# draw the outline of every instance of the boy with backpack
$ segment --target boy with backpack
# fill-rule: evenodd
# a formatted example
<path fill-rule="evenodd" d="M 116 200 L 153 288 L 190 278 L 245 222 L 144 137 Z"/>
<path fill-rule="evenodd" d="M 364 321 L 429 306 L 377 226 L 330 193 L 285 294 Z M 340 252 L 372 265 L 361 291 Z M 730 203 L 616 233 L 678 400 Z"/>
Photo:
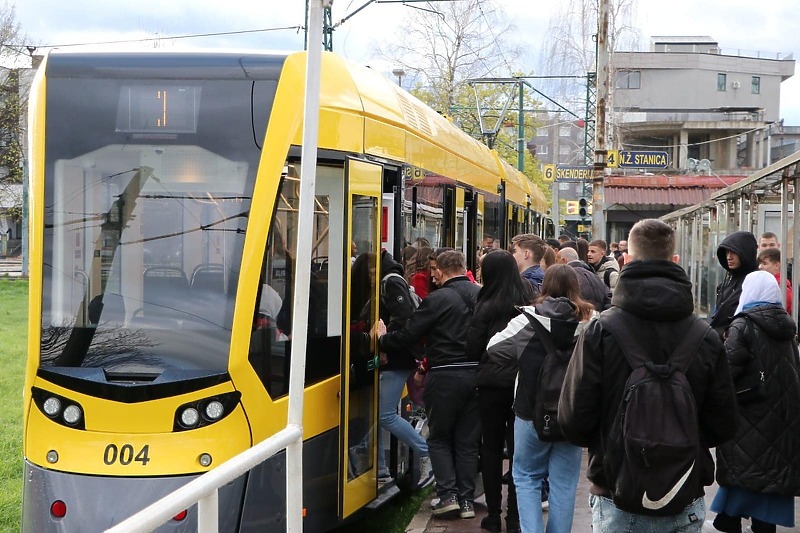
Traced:
<path fill-rule="evenodd" d="M 705 519 L 704 488 L 714 482 L 714 462 L 708 450 L 734 437 L 737 417 L 735 394 L 725 353 L 718 335 L 694 315 L 691 284 L 682 268 L 671 261 L 675 247 L 674 230 L 660 220 L 644 219 L 632 227 L 628 242 L 632 261 L 622 270 L 612 301 L 613 307 L 591 322 L 581 334 L 568 367 L 559 405 L 558 420 L 565 437 L 574 444 L 589 448 L 588 474 L 594 533 L 701 531 Z"/>

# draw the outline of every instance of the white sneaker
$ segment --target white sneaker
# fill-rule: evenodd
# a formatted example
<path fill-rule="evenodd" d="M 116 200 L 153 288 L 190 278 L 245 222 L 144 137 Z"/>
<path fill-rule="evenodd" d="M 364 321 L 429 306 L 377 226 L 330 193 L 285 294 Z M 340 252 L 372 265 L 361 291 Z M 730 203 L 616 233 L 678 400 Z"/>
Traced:
<path fill-rule="evenodd" d="M 425 488 L 434 482 L 434 476 L 429 457 L 427 456 L 421 458 L 420 463 L 420 478 L 416 488 L 420 489 Z"/>
<path fill-rule="evenodd" d="M 716 529 L 713 524 L 713 521 L 709 520 L 706 520 L 703 525 L 702 530 L 703 533 L 712 533 L 720 531 Z"/>
<path fill-rule="evenodd" d="M 543 511 L 549 511 L 549 501 L 547 500 L 541 502 L 542 510 Z"/>

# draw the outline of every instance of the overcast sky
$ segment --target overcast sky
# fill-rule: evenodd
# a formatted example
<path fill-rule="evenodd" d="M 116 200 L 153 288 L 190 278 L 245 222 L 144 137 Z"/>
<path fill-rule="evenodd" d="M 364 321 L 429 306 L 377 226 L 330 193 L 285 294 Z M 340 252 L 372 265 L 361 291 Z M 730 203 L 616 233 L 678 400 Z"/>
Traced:
<path fill-rule="evenodd" d="M 16 0 L 17 18 L 30 44 L 42 47 L 46 45 L 66 45 L 165 36 L 189 35 L 280 28 L 295 28 L 235 35 L 167 40 L 162 47 L 255 48 L 278 50 L 297 50 L 303 48 L 303 32 L 297 28 L 303 25 L 305 0 L 268 0 L 256 3 L 249 0 L 158 0 L 116 0 L 112 2 L 100 0 Z M 652 35 L 707 35 L 717 40 L 725 53 L 743 50 L 785 55 L 791 53 L 800 54 L 800 12 L 792 2 L 769 2 L 762 4 L 748 0 L 671 0 L 667 2 L 639 0 L 637 18 L 643 48 L 648 46 Z M 390 71 L 391 65 L 377 65 L 372 53 L 375 43 L 395 33 L 399 28 L 388 24 L 400 24 L 415 12 L 413 8 L 397 4 L 371 4 L 334 31 L 334 50 L 352 60 Z M 520 70 L 535 70 L 538 66 L 537 56 L 552 13 L 563 0 L 536 3 L 532 0 L 498 0 L 517 27 L 514 39 L 529 51 Z M 800 125 L 800 69 L 797 74 L 781 85 L 781 114 L 787 125 Z M 333 21 L 339 20 L 365 4 L 368 0 L 334 0 Z M 131 44 L 103 46 L 131 48 Z M 536 71 L 537 74 L 562 74 Z M 154 46 L 146 43 L 135 46 Z"/>

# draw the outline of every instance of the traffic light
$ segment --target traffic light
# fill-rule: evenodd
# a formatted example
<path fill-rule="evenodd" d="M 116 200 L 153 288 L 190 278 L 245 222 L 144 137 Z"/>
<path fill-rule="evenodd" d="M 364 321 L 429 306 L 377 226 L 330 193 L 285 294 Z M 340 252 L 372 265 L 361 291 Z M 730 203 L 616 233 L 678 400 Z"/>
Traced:
<path fill-rule="evenodd" d="M 579 216 L 583 218 L 587 216 L 587 212 L 588 202 L 586 198 L 582 196 L 579 200 Z"/>

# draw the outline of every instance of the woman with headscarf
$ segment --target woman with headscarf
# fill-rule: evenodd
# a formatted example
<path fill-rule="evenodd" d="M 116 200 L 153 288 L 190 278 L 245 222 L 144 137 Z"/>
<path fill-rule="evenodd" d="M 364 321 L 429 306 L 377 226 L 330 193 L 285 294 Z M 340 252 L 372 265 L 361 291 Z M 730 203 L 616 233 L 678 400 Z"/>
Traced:
<path fill-rule="evenodd" d="M 800 366 L 795 336 L 798 328 L 781 304 L 780 289 L 773 275 L 764 271 L 755 271 L 745 276 L 738 305 L 726 334 L 725 347 L 739 403 L 739 425 L 734 439 L 716 448 L 717 460 L 717 481 L 720 487 L 710 509 L 717 513 L 712 525 L 719 531 L 742 532 L 742 517 L 751 519 L 753 533 L 776 532 L 776 525 L 794 528 L 794 497 L 800 494 Z"/>

